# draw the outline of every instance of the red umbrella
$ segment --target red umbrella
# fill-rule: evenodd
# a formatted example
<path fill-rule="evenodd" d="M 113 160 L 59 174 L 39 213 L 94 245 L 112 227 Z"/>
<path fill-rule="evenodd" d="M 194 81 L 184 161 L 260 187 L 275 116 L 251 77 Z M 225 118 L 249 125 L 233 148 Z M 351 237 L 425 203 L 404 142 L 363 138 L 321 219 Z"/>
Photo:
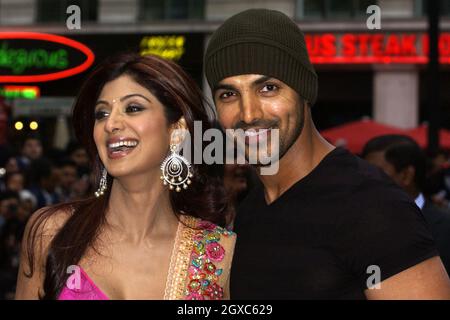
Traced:
<path fill-rule="evenodd" d="M 343 146 L 353 153 L 360 154 L 364 145 L 371 139 L 377 136 L 389 134 L 405 134 L 408 132 L 402 129 L 378 123 L 368 119 L 363 119 L 363 120 L 351 122 L 325 130 L 321 132 L 322 136 L 336 146 Z"/>
<path fill-rule="evenodd" d="M 426 148 L 428 145 L 428 127 L 425 123 L 416 128 L 409 130 L 408 129 L 406 135 L 408 135 L 416 141 L 422 148 Z M 440 147 L 446 149 L 450 149 L 450 130 L 442 129 L 441 128 L 439 132 L 440 138 Z"/>

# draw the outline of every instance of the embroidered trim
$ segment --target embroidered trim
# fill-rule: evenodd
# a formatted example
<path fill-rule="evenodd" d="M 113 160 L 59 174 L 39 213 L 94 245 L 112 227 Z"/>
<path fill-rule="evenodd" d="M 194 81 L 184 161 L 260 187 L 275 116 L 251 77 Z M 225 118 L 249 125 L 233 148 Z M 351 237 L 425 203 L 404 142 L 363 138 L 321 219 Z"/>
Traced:
<path fill-rule="evenodd" d="M 234 233 L 205 221 L 201 221 L 197 224 L 200 230 L 196 230 L 193 247 L 190 257 L 190 263 L 188 271 L 189 277 L 185 293 L 185 299 L 190 300 L 219 300 L 223 298 L 224 294 L 224 289 L 218 284 L 219 276 L 223 273 L 223 269 L 217 268 L 215 262 L 221 262 L 225 256 L 225 250 L 220 243 L 221 236 L 229 236 Z"/>
<path fill-rule="evenodd" d="M 173 294 L 173 288 L 172 284 L 174 280 L 174 277 L 175 273 L 174 273 L 176 254 L 178 250 L 178 244 L 180 240 L 180 235 L 181 223 L 178 223 L 177 229 L 171 256 L 170 260 L 168 273 L 166 282 L 165 291 L 163 299 L 166 300 L 170 300 L 172 298 Z"/>
<path fill-rule="evenodd" d="M 190 216 L 181 216 L 171 257 L 164 297 L 165 300 L 177 300 L 186 299 L 190 300 L 223 299 L 223 288 L 218 284 L 220 275 L 223 273 L 223 269 L 218 269 L 216 263 L 223 261 L 225 254 L 225 250 L 219 242 L 222 236 L 229 236 L 234 233 L 209 222 L 200 220 Z"/>
<path fill-rule="evenodd" d="M 189 259 L 192 248 L 194 244 L 194 235 L 197 230 L 190 228 L 195 226 L 197 220 L 193 217 L 187 216 L 181 216 L 180 219 L 183 223 L 180 222 L 178 228 L 174 246 L 170 263 L 169 272 L 166 286 L 164 300 L 180 300 L 184 298 L 184 291 L 186 280 L 188 276 Z M 185 224 L 191 227 L 186 227 Z"/>

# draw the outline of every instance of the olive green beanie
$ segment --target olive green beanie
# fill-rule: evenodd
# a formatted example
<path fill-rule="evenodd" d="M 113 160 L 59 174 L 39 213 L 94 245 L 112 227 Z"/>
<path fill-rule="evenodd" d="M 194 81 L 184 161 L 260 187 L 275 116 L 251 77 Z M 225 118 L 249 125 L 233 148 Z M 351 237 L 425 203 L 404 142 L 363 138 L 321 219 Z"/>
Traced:
<path fill-rule="evenodd" d="M 316 102 L 318 87 L 317 75 L 309 59 L 303 33 L 294 21 L 281 12 L 267 9 L 250 9 L 237 14 L 226 20 L 214 33 L 211 38 L 206 51 L 204 64 L 206 77 L 210 86 L 213 90 L 222 79 L 232 76 L 246 74 L 260 74 L 276 78 L 287 84 L 312 105 Z"/>

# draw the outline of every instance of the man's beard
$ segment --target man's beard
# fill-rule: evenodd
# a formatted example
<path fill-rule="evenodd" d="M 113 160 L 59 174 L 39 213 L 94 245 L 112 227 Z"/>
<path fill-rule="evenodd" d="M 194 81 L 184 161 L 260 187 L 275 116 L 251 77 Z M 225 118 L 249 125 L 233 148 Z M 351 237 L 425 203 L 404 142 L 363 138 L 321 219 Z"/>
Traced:
<path fill-rule="evenodd" d="M 245 160 L 249 164 L 257 168 L 269 166 L 273 163 L 280 160 L 287 152 L 297 140 L 303 131 L 305 120 L 305 112 L 306 104 L 300 101 L 297 116 L 298 120 L 297 124 L 291 131 L 286 133 L 286 135 L 281 135 L 280 128 L 280 119 L 256 121 L 254 123 L 248 124 L 241 121 L 234 126 L 232 130 L 250 130 L 254 128 L 266 128 L 271 130 L 270 135 L 270 143 L 267 135 L 264 140 L 266 153 L 270 144 L 270 154 L 268 157 L 272 160 L 268 163 L 262 163 L 258 161 L 257 163 L 251 163 L 249 154 L 252 152 L 257 155 L 256 158 L 259 159 L 258 147 L 260 147 L 260 143 L 248 144 L 235 133 L 231 134 L 232 135 L 226 134 L 226 139 L 230 139 L 228 143 L 234 148 L 233 157 L 235 162 L 243 164 L 239 161 Z M 274 129 L 278 130 L 276 148 L 272 148 L 273 130 Z M 272 161 L 275 157 L 276 161 Z"/>
<path fill-rule="evenodd" d="M 278 161 L 282 159 L 283 157 L 289 150 L 296 141 L 297 141 L 303 130 L 305 121 L 305 104 L 301 103 L 299 107 L 300 109 L 298 113 L 298 120 L 299 120 L 297 124 L 291 132 L 292 132 L 290 135 L 288 131 L 286 136 L 280 135 L 278 145 L 278 152 L 273 154 L 274 150 L 270 149 L 270 158 Z M 269 166 L 272 161 L 268 164 L 263 164 L 259 162 L 251 165 L 257 168 L 262 167 Z M 246 146 L 245 156 L 247 163 L 249 160 L 248 153 L 250 148 Z"/>

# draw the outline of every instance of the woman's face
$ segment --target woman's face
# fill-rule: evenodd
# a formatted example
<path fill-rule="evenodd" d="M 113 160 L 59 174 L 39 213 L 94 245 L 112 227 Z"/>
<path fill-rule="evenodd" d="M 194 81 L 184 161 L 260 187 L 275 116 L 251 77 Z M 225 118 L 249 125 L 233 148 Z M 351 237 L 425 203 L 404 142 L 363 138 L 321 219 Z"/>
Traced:
<path fill-rule="evenodd" d="M 123 75 L 116 79 L 105 84 L 95 105 L 95 123 L 93 133 L 99 156 L 109 174 L 115 177 L 127 176 L 146 173 L 153 170 L 158 170 L 161 163 L 167 154 L 170 141 L 170 130 L 165 115 L 163 106 L 157 98 L 127 75 Z"/>

